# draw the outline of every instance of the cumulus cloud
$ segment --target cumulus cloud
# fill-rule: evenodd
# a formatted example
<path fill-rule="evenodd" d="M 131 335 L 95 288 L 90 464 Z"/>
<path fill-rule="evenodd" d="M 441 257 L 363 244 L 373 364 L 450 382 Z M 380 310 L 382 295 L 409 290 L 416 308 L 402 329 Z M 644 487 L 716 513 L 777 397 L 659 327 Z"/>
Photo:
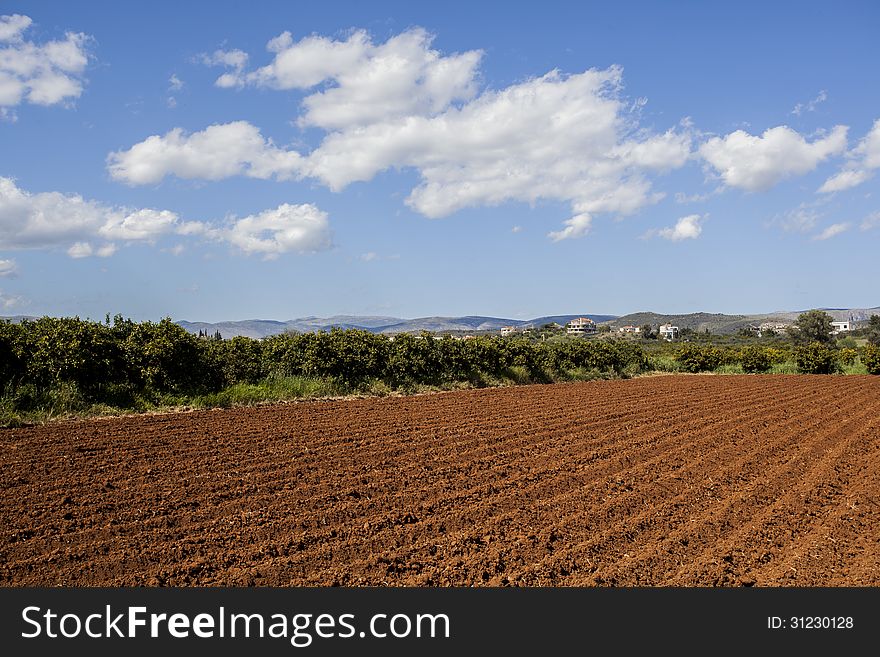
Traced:
<path fill-rule="evenodd" d="M 303 103 L 305 111 L 299 120 L 300 125 L 340 129 L 408 116 L 437 114 L 454 102 L 472 98 L 477 90 L 477 70 L 482 54 L 480 50 L 444 56 L 430 47 L 434 37 L 418 27 L 395 36 L 380 44 L 375 44 L 364 30 L 355 31 L 342 41 L 314 35 L 295 41 L 288 31 L 268 42 L 267 49 L 275 55 L 270 64 L 245 74 L 247 55 L 239 51 L 214 55 L 208 63 L 224 65 L 232 69 L 217 80 L 216 84 L 222 87 L 257 86 L 284 90 L 297 89 L 305 90 L 324 84 L 324 88 L 308 96 Z"/>
<path fill-rule="evenodd" d="M 48 106 L 70 101 L 79 97 L 83 89 L 83 74 L 88 63 L 87 45 L 90 37 L 82 33 L 67 32 L 63 40 L 54 40 L 39 44 L 25 39 L 24 34 L 33 22 L 29 17 L 15 14 L 0 16 L 0 117 L 14 121 L 15 115 L 11 108 L 26 103 Z"/>
<path fill-rule="evenodd" d="M 18 187 L 13 179 L 0 177 L 0 249 L 54 248 L 70 245 L 76 258 L 94 254 L 106 256 L 111 254 L 112 240 L 131 242 L 152 242 L 170 231 L 179 221 L 174 213 L 149 209 L 134 210 L 121 207 L 111 207 L 73 195 L 51 192 L 32 194 Z M 93 246 L 95 240 L 102 240 L 101 244 Z"/>
<path fill-rule="evenodd" d="M 723 137 L 712 137 L 699 148 L 699 153 L 718 173 L 726 185 L 752 192 L 767 190 L 786 178 L 805 174 L 815 169 L 819 163 L 831 156 L 842 153 L 846 148 L 847 127 L 836 126 L 825 136 L 809 142 L 797 132 L 786 126 L 779 126 L 767 130 L 760 136 L 751 135 L 740 129 Z"/>
<path fill-rule="evenodd" d="M 813 239 L 819 241 L 826 240 L 836 236 L 848 230 L 850 227 L 849 223 L 843 222 L 845 223 L 836 223 L 829 226 L 820 233 L 814 236 Z"/>
<path fill-rule="evenodd" d="M 681 241 L 687 239 L 695 239 L 699 237 L 702 231 L 701 223 L 706 217 L 698 214 L 692 214 L 679 219 L 673 227 L 664 228 L 658 231 L 658 236 L 671 241 Z"/>
<path fill-rule="evenodd" d="M 95 248 L 88 242 L 76 242 L 67 249 L 67 253 L 71 258 L 78 259 L 94 256 L 99 257 L 111 257 L 115 252 L 117 247 L 113 244 L 105 244 Z"/>
<path fill-rule="evenodd" d="M 830 193 L 843 191 L 857 186 L 870 179 L 873 175 L 873 170 L 880 168 L 880 119 L 877 119 L 869 132 L 848 155 L 848 161 L 844 170 L 826 180 L 818 190 L 819 193 Z"/>
<path fill-rule="evenodd" d="M 586 213 L 576 215 L 563 222 L 564 228 L 558 231 L 551 231 L 547 236 L 554 241 L 561 241 L 567 239 L 582 237 L 589 233 L 592 222 L 592 217 Z"/>
<path fill-rule="evenodd" d="M 232 69 L 231 71 L 220 76 L 215 83 L 218 87 L 225 88 L 229 88 L 243 85 L 242 74 L 245 67 L 248 61 L 248 54 L 240 50 L 222 51 L 224 50 L 217 50 L 210 55 L 206 54 L 201 56 L 201 61 L 205 64 L 211 66 L 224 66 Z"/>
<path fill-rule="evenodd" d="M 294 205 L 282 204 L 277 208 L 231 221 L 230 228 L 219 231 L 219 236 L 248 254 L 261 254 L 268 260 L 287 252 L 308 253 L 324 250 L 330 247 L 331 241 L 327 214 L 311 204 Z"/>
<path fill-rule="evenodd" d="M 11 41 L 20 41 L 22 33 L 32 24 L 32 19 L 27 16 L 15 14 L 13 15 L 6 15 L 0 16 L 0 42 Z"/>
<path fill-rule="evenodd" d="M 5 277 L 14 277 L 17 273 L 17 265 L 15 261 L 11 259 L 0 259 L 0 278 Z"/>
<path fill-rule="evenodd" d="M 653 229 L 648 231 L 642 235 L 642 239 L 648 239 L 656 236 L 665 239 L 676 242 L 688 239 L 697 239 L 700 235 L 702 231 L 702 223 L 707 219 L 708 215 L 693 214 L 679 218 L 674 226 L 660 229 Z"/>
<path fill-rule="evenodd" d="M 167 236 L 192 237 L 227 243 L 247 254 L 258 254 L 271 258 L 286 253 L 303 253 L 323 250 L 330 246 L 331 239 L 327 215 L 314 206 L 283 204 L 274 209 L 241 218 L 230 217 L 216 224 L 196 221 L 182 221 L 177 214 L 164 210 L 112 207 L 74 195 L 51 192 L 32 194 L 19 188 L 12 179 L 0 177 L 0 250 L 25 249 L 64 249 L 71 258 L 108 257 L 116 252 L 118 244 L 152 244 Z M 182 245 L 178 245 L 170 250 L 177 255 Z"/>
<path fill-rule="evenodd" d="M 166 175 L 214 180 L 234 175 L 280 179 L 313 177 L 337 192 L 354 182 L 367 181 L 388 168 L 413 168 L 422 179 L 405 202 L 427 217 L 441 217 L 467 207 L 490 206 L 512 201 L 535 203 L 545 199 L 570 203 L 573 216 L 548 237 L 556 241 L 585 235 L 595 214 L 630 214 L 663 197 L 652 190 L 647 175 L 682 167 L 691 155 L 691 135 L 687 124 L 658 134 L 639 129 L 628 103 L 620 98 L 623 71 L 618 67 L 567 75 L 556 71 L 497 90 L 485 89 L 478 93 L 478 51 L 444 57 L 430 48 L 431 39 L 423 30 L 410 30 L 377 46 L 361 31 L 340 42 L 314 36 L 295 42 L 289 34 L 276 38 L 268 48 L 277 54 L 271 65 L 246 73 L 244 56 L 213 55 L 210 62 L 230 61 L 237 86 L 248 84 L 285 89 L 332 84 L 304 98 L 300 124 L 322 127 L 327 131 L 320 145 L 308 154 L 278 147 L 261 136 L 259 129 L 245 122 L 217 125 L 190 135 L 178 129 L 109 155 L 110 175 L 131 184 L 156 183 Z"/>
<path fill-rule="evenodd" d="M 271 141 L 263 138 L 258 128 L 244 121 L 213 125 L 200 132 L 188 134 L 178 127 L 163 135 L 153 135 L 126 151 L 112 152 L 107 159 L 109 172 L 114 179 L 135 185 L 158 183 L 168 174 L 187 179 L 217 180 L 236 175 L 244 175 L 257 178 L 291 179 L 301 167 L 301 157 L 298 153 L 277 148 Z"/>

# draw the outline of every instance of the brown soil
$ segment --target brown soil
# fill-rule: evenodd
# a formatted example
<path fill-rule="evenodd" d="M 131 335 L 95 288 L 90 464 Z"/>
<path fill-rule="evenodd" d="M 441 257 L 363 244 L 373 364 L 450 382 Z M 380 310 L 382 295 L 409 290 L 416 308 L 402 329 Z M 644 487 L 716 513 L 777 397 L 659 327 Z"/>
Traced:
<path fill-rule="evenodd" d="M 305 403 L 64 423 L 0 431 L 0 584 L 20 586 L 143 585 L 680 585 L 859 586 L 880 584 L 880 376 L 667 376 L 647 379 L 491 389 L 412 397 Z"/>

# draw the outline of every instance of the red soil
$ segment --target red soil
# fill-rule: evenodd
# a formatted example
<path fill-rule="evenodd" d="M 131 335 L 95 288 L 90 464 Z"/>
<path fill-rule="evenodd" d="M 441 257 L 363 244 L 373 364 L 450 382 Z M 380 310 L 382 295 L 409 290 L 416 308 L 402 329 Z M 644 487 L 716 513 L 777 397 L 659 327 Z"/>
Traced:
<path fill-rule="evenodd" d="M 666 376 L 646 379 L 477 390 L 410 397 L 320 402 L 71 422 L 0 431 L 0 586 L 221 585 L 373 585 L 866 586 L 880 583 L 880 376 Z"/>

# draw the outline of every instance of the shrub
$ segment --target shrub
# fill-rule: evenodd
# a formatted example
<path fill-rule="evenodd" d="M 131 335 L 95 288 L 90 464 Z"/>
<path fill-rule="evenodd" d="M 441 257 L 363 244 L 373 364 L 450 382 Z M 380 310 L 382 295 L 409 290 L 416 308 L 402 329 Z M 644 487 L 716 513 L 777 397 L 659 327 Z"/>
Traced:
<path fill-rule="evenodd" d="M 862 355 L 862 362 L 864 363 L 869 374 L 880 375 L 880 347 L 870 344 L 865 346 Z"/>
<path fill-rule="evenodd" d="M 721 349 L 710 346 L 700 346 L 689 344 L 683 347 L 676 355 L 676 359 L 683 371 L 693 373 L 705 371 L 712 371 L 719 367 L 724 361 L 724 354 Z"/>
<path fill-rule="evenodd" d="M 818 342 L 814 342 L 807 345 L 799 347 L 795 350 L 795 360 L 799 371 L 803 373 L 816 374 L 832 374 L 837 372 L 839 368 L 836 351 Z"/>
<path fill-rule="evenodd" d="M 837 357 L 838 363 L 843 366 L 852 366 L 855 362 L 859 352 L 853 348 L 843 348 L 838 352 Z"/>
<path fill-rule="evenodd" d="M 748 346 L 743 349 L 740 354 L 740 362 L 745 373 L 760 373 L 767 372 L 773 363 L 768 349 L 758 346 Z"/>

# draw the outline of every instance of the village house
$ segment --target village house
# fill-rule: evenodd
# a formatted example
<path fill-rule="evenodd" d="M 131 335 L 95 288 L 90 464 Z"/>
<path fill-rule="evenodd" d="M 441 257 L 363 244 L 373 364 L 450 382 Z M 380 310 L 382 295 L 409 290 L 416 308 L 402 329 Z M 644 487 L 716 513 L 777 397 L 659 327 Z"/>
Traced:
<path fill-rule="evenodd" d="M 668 324 L 661 324 L 658 330 L 658 334 L 660 338 L 669 341 L 679 338 L 679 327 Z"/>
<path fill-rule="evenodd" d="M 789 328 L 789 324 L 774 322 L 763 322 L 758 327 L 758 337 L 761 337 L 766 334 L 778 334 L 786 332 Z"/>
<path fill-rule="evenodd" d="M 566 332 L 569 334 L 580 335 L 596 333 L 598 329 L 596 323 L 589 318 L 584 317 L 580 317 L 570 321 L 566 326 Z"/>
<path fill-rule="evenodd" d="M 853 330 L 851 320 L 844 321 L 832 321 L 832 335 L 836 335 L 840 333 L 849 332 Z"/>
<path fill-rule="evenodd" d="M 509 336 L 515 334 L 517 331 L 517 327 L 512 326 L 501 327 L 500 332 L 502 336 Z"/>
<path fill-rule="evenodd" d="M 641 333 L 641 328 L 637 326 L 628 325 L 628 326 L 619 327 L 618 330 L 619 333 Z"/>

